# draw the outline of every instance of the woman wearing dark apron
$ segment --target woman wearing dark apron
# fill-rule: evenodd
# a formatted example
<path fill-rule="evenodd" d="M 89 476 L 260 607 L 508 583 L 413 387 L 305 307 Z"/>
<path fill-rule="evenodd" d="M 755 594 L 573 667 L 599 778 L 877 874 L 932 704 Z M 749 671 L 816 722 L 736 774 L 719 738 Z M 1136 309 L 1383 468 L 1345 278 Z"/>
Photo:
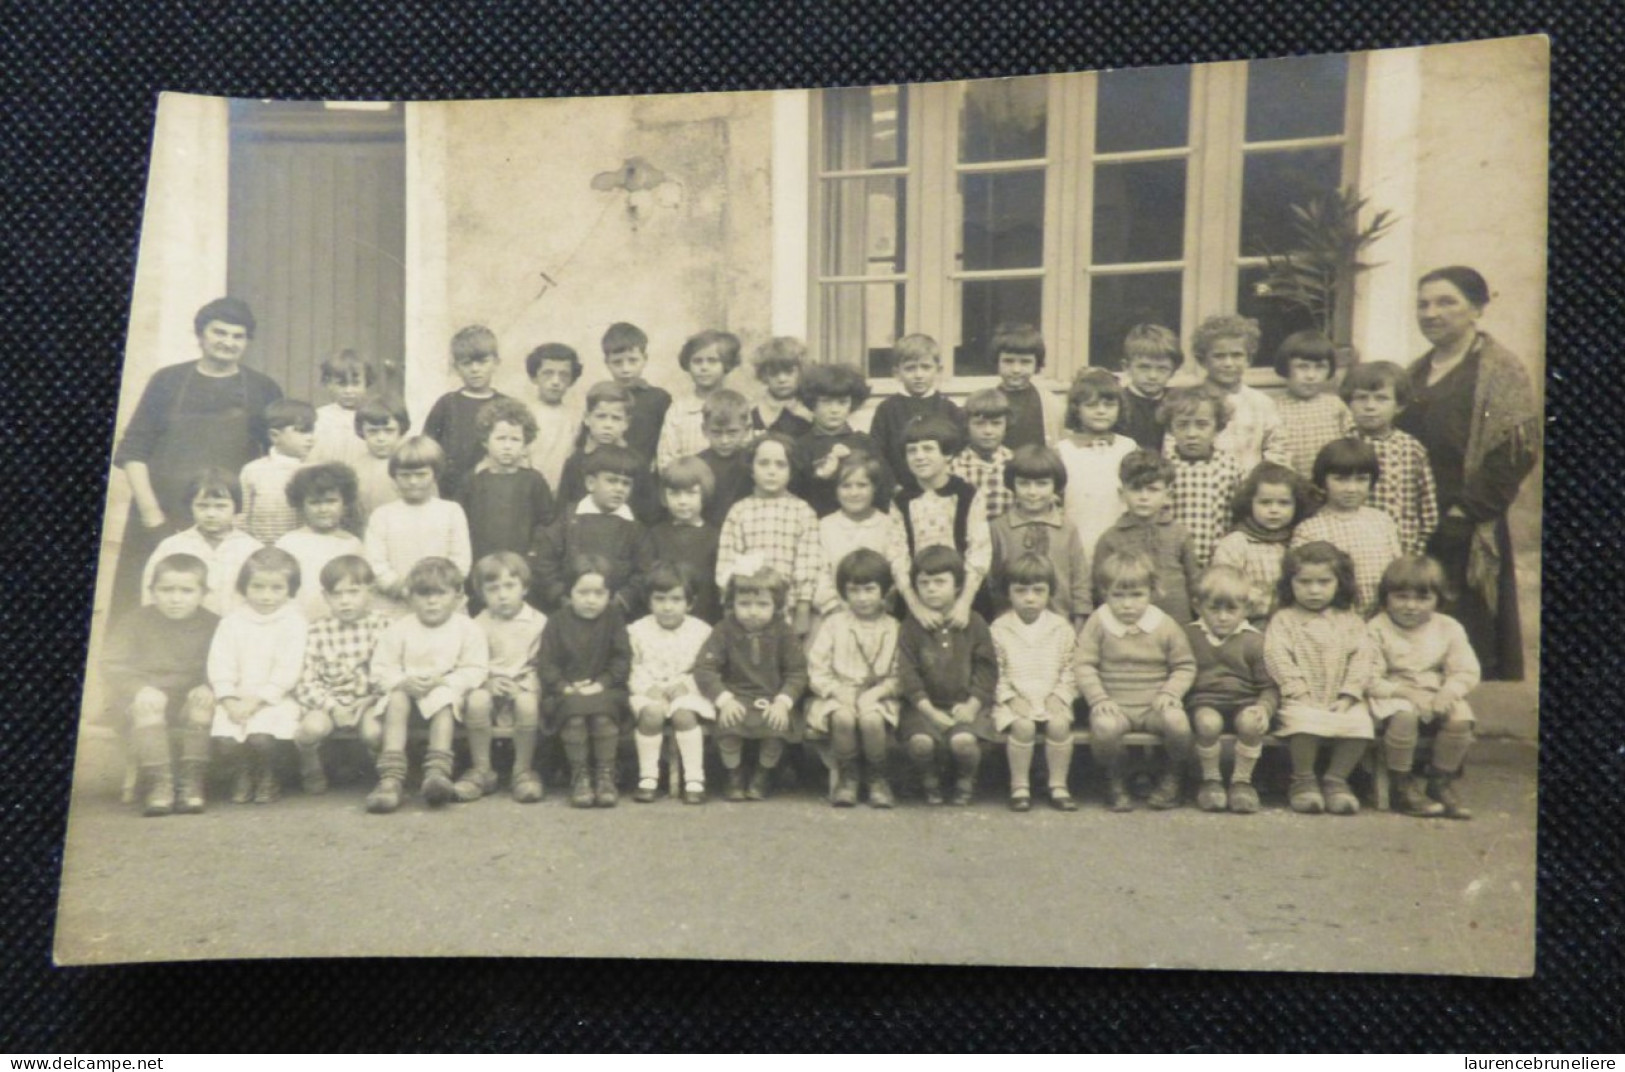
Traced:
<path fill-rule="evenodd" d="M 247 303 L 224 297 L 202 307 L 194 319 L 200 354 L 198 361 L 164 367 L 152 376 L 114 455 L 114 464 L 123 470 L 131 488 L 132 501 L 118 560 L 111 600 L 113 618 L 141 604 L 140 580 L 146 561 L 161 540 L 192 525 L 190 504 L 185 501 L 185 488 L 201 468 L 216 467 L 235 473 L 265 452 L 264 408 L 282 397 L 281 387 L 269 377 L 240 365 L 256 325 Z"/>

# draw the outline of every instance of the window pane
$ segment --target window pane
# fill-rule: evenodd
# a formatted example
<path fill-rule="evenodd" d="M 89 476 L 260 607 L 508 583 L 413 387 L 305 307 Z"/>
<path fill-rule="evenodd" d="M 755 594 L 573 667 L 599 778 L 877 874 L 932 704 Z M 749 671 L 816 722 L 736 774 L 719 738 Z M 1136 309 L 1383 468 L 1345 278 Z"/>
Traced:
<path fill-rule="evenodd" d="M 1108 72 L 1097 76 L 1097 106 L 1096 153 L 1109 153 L 1185 146 L 1188 142 L 1190 83 L 1190 67 L 1180 66 Z"/>
<path fill-rule="evenodd" d="M 960 119 L 959 160 L 966 163 L 1038 158 L 1046 155 L 1048 79 L 1043 76 L 970 82 L 965 87 Z"/>
<path fill-rule="evenodd" d="M 1103 264 L 1179 260 L 1183 258 L 1186 194 L 1186 162 L 1181 159 L 1138 163 L 1100 165 L 1095 168 L 1092 263 Z"/>
<path fill-rule="evenodd" d="M 906 163 L 907 141 L 907 88 L 903 86 L 875 86 L 824 90 L 823 99 L 823 169 L 827 171 L 899 166 Z"/>
<path fill-rule="evenodd" d="M 1244 257 L 1286 252 L 1299 246 L 1290 207 L 1338 189 L 1341 184 L 1342 149 L 1333 147 L 1298 151 L 1249 153 L 1245 158 L 1242 213 L 1241 248 Z"/>
<path fill-rule="evenodd" d="M 1346 54 L 1256 61 L 1249 63 L 1246 123 L 1246 141 L 1269 141 L 1341 134 L 1344 130 L 1348 59 Z"/>
<path fill-rule="evenodd" d="M 904 285 L 899 283 L 882 284 L 832 284 L 821 287 L 820 336 L 823 360 L 859 364 L 871 377 L 892 376 L 892 343 L 904 333 Z"/>
<path fill-rule="evenodd" d="M 960 298 L 962 316 L 960 342 L 954 353 L 953 374 L 959 376 L 992 375 L 996 372 L 996 356 L 988 352 L 996 327 L 1005 321 L 1041 324 L 1042 302 L 1042 279 L 1034 278 L 1009 280 L 968 280 L 961 283 Z"/>
<path fill-rule="evenodd" d="M 1116 368 L 1120 365 L 1123 342 L 1129 330 L 1137 324 L 1159 324 L 1182 337 L 1181 315 L 1183 280 L 1182 271 L 1128 275 L 1096 275 L 1091 282 L 1090 329 L 1090 365 Z"/>
<path fill-rule="evenodd" d="M 1317 328 L 1313 317 L 1300 307 L 1261 297 L 1257 293 L 1258 285 L 1267 273 L 1264 267 L 1241 269 L 1238 278 L 1238 314 L 1258 319 L 1261 330 L 1261 344 L 1254 361 L 1254 366 L 1269 366 L 1280 343 L 1292 332 Z"/>
<path fill-rule="evenodd" d="M 1043 226 L 1045 179 L 1043 170 L 963 175 L 960 184 L 963 210 L 960 269 L 968 271 L 1040 267 L 1043 260 Z"/>
<path fill-rule="evenodd" d="M 903 179 L 893 177 L 823 180 L 821 275 L 880 275 L 901 273 L 904 269 L 906 187 Z"/>

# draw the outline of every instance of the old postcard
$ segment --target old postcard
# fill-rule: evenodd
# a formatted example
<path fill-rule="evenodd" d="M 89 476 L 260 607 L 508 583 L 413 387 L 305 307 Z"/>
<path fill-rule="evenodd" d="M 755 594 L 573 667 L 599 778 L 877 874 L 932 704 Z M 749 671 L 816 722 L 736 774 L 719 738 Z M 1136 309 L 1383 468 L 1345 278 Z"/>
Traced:
<path fill-rule="evenodd" d="M 1528 975 L 1534 970 L 1537 698 L 1546 252 L 1548 42 L 1521 38 L 1388 51 L 934 84 L 678 96 L 438 103 L 269 102 L 166 95 L 160 99 L 113 456 L 55 943 L 59 963 L 324 956 L 600 956 Z"/>

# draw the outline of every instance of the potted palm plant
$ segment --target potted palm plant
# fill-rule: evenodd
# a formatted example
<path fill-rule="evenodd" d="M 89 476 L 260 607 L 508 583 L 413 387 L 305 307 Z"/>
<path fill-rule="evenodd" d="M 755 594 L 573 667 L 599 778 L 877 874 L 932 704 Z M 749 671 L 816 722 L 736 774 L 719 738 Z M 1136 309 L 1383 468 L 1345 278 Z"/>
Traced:
<path fill-rule="evenodd" d="M 1300 308 L 1312 318 L 1318 330 L 1338 344 L 1340 367 L 1357 360 L 1348 338 L 1349 318 L 1341 315 L 1340 303 L 1356 275 L 1378 265 L 1364 260 L 1362 255 L 1395 225 L 1396 217 L 1388 210 L 1373 211 L 1365 223 L 1360 222 L 1369 202 L 1351 188 L 1327 192 L 1290 206 L 1296 248 L 1282 253 L 1265 252 L 1266 274 L 1257 284 L 1257 295 Z"/>

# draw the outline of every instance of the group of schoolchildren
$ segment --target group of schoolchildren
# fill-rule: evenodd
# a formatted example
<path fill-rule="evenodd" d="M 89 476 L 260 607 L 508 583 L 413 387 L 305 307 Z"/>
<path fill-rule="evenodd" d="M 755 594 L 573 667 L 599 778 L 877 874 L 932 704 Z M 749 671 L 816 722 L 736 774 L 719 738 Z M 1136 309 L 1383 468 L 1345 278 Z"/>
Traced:
<path fill-rule="evenodd" d="M 413 723 L 428 724 L 420 793 L 431 807 L 494 792 L 493 730 L 512 734 L 512 798 L 539 801 L 538 735 L 557 734 L 569 767 L 569 804 L 604 808 L 618 802 L 616 748 L 630 728 L 637 752 L 636 802 L 656 799 L 664 748 L 674 749 L 684 804 L 705 802 L 704 732 L 719 752 L 728 801 L 766 799 L 788 744 L 806 742 L 829 764 L 832 804 L 893 807 L 887 751 L 901 745 L 930 804 L 970 804 L 987 742 L 1004 746 L 1013 810 L 1031 809 L 1034 754 L 1042 743 L 1049 805 L 1068 812 L 1075 720 L 1086 722 L 1110 810 L 1133 809 L 1126 753 L 1133 732 L 1163 753 L 1147 804 L 1178 807 L 1194 755 L 1201 810 L 1258 811 L 1252 775 L 1268 733 L 1288 742 L 1293 811 L 1355 814 L 1348 778 L 1377 734 L 1404 812 L 1469 818 L 1454 786 L 1471 741 L 1478 666 L 1461 625 L 1439 612 L 1444 575 L 1422 551 L 1439 518 L 1426 451 L 1393 423 L 1408 400 L 1405 370 L 1388 362 L 1358 363 L 1338 379 L 1333 344 L 1312 332 L 1287 337 L 1276 358 L 1287 391 L 1275 400 L 1243 383 L 1260 338 L 1253 320 L 1212 317 L 1192 340 L 1202 382 L 1170 388 L 1183 354 L 1167 328 L 1142 324 L 1125 339 L 1122 376 L 1088 368 L 1060 395 L 1039 385 L 1045 343 L 1031 326 L 1004 325 L 992 343 L 1000 382 L 957 405 L 938 391 L 939 347 L 924 334 L 897 340 L 894 373 L 903 390 L 879 403 L 867 434 L 848 421 L 870 392 L 858 368 L 808 362 L 798 340 L 775 337 L 753 355 L 763 394 L 755 403 L 724 384 L 742 358 L 737 337 L 713 330 L 689 338 L 677 358 L 693 387 L 679 399 L 643 380 L 649 340 L 635 325 L 613 324 L 601 343 L 611 378 L 572 398 L 583 366 L 571 347 L 550 342 L 526 357 L 534 402 L 496 392 L 497 339 L 483 326 L 461 330 L 450 345 L 462 388 L 439 399 L 417 437 L 401 405 L 371 396 L 372 371 L 348 350 L 322 363 L 329 406 L 281 400 L 266 410 L 271 452 L 237 473 L 202 470 L 189 490 L 194 526 L 159 546 L 146 570 L 144 607 L 118 624 L 104 664 L 144 779 L 144 813 L 201 812 L 210 762 L 227 766 L 235 803 L 278 800 L 278 749 L 295 744 L 305 792 L 326 790 L 323 742 L 350 728 L 374 751 L 378 778 L 365 807 L 384 814 L 401 806 Z M 1425 775 L 1412 772 L 1426 727 L 1437 731 Z M 456 727 L 467 741 L 467 768 L 453 770 Z M 1224 734 L 1235 736 L 1229 780 L 1220 767 Z"/>

